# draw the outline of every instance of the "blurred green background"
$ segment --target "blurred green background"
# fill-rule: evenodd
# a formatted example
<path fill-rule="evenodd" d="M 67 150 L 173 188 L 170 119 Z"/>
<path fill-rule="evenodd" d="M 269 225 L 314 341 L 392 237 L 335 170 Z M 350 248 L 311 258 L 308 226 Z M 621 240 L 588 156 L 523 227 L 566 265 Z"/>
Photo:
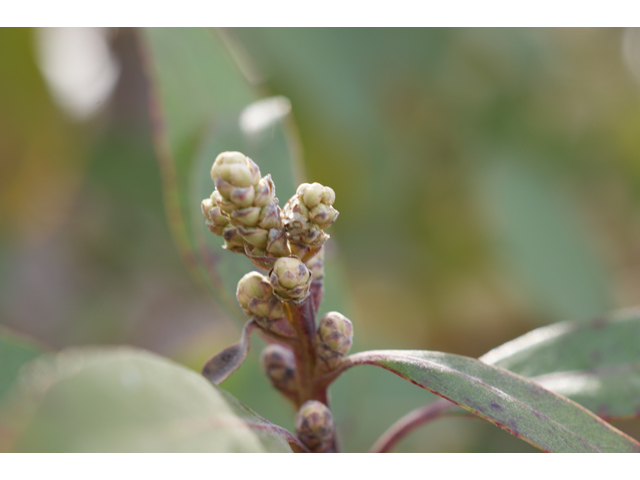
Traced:
<path fill-rule="evenodd" d="M 356 349 L 395 348 L 441 350 L 475 357 L 533 328 L 570 318 L 586 320 L 615 308 L 640 304 L 640 30 L 632 29 L 233 29 L 219 32 L 253 85 L 264 95 L 283 95 L 290 99 L 302 146 L 306 179 L 334 187 L 340 218 L 329 232 L 344 264 L 345 284 L 351 300 L 348 313 L 355 323 Z M 228 317 L 189 276 L 174 246 L 165 215 L 161 177 L 154 151 L 148 105 L 148 89 L 134 29 L 41 30 L 4 28 L 0 30 L 0 324 L 31 336 L 54 349 L 81 344 L 129 344 L 152 350 L 198 369 L 213 352 L 237 340 L 241 325 Z M 385 371 L 365 367 L 348 372 L 331 391 L 345 449 L 364 451 L 396 418 L 433 397 Z M 399 446 L 401 451 L 534 451 L 531 446 L 482 421 L 447 418 L 416 432 Z M 256 341 L 248 362 L 222 386 L 267 419 L 292 429 L 293 413 L 270 388 L 257 367 L 260 341 Z M 640 439 L 639 422 L 615 424 Z"/>

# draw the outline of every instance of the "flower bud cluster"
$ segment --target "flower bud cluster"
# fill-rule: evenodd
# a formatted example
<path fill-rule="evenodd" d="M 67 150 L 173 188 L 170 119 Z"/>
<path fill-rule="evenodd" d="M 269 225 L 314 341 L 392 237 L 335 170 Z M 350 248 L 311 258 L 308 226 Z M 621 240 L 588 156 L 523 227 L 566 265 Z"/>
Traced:
<path fill-rule="evenodd" d="M 296 392 L 296 381 L 295 362 L 293 353 L 290 349 L 278 344 L 270 344 L 262 352 L 260 360 L 262 368 L 274 386 L 279 390 L 288 393 Z"/>
<path fill-rule="evenodd" d="M 281 217 L 281 212 L 275 193 L 275 186 L 269 174 L 261 179 L 259 167 L 248 157 L 239 152 L 223 152 L 216 158 L 211 170 L 211 177 L 216 187 L 210 198 L 202 201 L 202 208 L 209 230 L 225 239 L 225 248 L 238 253 L 245 253 L 253 257 L 269 256 L 274 257 L 289 255 L 289 248 Z"/>
<path fill-rule="evenodd" d="M 316 346 L 319 358 L 324 361 L 329 369 L 335 368 L 342 358 L 349 352 L 353 339 L 353 327 L 351 321 L 341 314 L 337 312 L 328 312 L 320 320 L 316 335 Z"/>
<path fill-rule="evenodd" d="M 295 419 L 296 433 L 299 439 L 313 452 L 325 452 L 331 448 L 334 436 L 334 424 L 332 415 L 329 409 L 321 402 L 311 400 L 304 403 L 296 415 Z"/>
<path fill-rule="evenodd" d="M 325 187 L 318 183 L 309 184 L 304 182 L 298 188 L 295 195 L 288 201 L 283 210 L 284 225 L 288 236 L 291 253 L 306 260 L 321 247 L 329 237 L 323 230 L 332 225 L 338 217 L 339 212 L 332 207 L 335 200 L 335 192 L 329 187 Z"/>
<path fill-rule="evenodd" d="M 284 308 L 281 301 L 274 293 L 268 278 L 257 272 L 250 272 L 241 279 L 238 284 L 236 295 L 238 301 L 245 314 L 254 319 L 261 328 L 274 334 L 279 337 L 291 338 L 296 336 L 295 331 L 285 315 Z"/>
<path fill-rule="evenodd" d="M 312 274 L 308 267 L 296 256 L 278 258 L 269 272 L 269 281 L 273 289 L 274 294 L 282 301 L 290 301 L 299 304 L 305 300 L 309 294 L 309 289 L 312 279 Z"/>

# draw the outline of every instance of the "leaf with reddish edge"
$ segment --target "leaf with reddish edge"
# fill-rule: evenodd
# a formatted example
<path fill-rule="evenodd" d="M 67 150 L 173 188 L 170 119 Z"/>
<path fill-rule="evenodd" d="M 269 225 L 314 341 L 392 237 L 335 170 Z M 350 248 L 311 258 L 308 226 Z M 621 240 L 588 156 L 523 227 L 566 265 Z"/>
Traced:
<path fill-rule="evenodd" d="M 290 102 L 284 97 L 265 98 L 242 73 L 255 70 L 243 56 L 241 67 L 232 55 L 231 38 L 212 29 L 198 28 L 169 29 L 151 28 L 141 30 L 139 46 L 151 90 L 150 101 L 155 143 L 163 178 L 167 214 L 177 247 L 194 278 L 208 289 L 222 306 L 237 319 L 245 319 L 235 300 L 235 291 L 238 280 L 254 267 L 244 255 L 221 251 L 223 240 L 207 230 L 200 207 L 201 201 L 210 196 L 214 188 L 210 175 L 210 168 L 216 156 L 222 151 L 235 150 L 245 153 L 258 164 L 263 175 L 270 173 L 277 187 L 277 194 L 284 203 L 295 191 L 301 173 L 296 133 L 290 113 Z"/>
<path fill-rule="evenodd" d="M 389 350 L 364 352 L 347 357 L 338 369 L 333 372 L 333 377 L 350 367 L 357 365 L 375 365 L 386 369 L 460 406 L 502 428 L 525 441 L 545 451 L 554 452 L 640 452 L 640 443 L 616 429 L 581 406 L 566 398 L 556 394 L 525 378 L 496 366 L 488 365 L 475 359 L 441 352 Z"/>
<path fill-rule="evenodd" d="M 502 345 L 480 357 L 481 361 L 504 368 L 533 380 L 548 389 L 570 398 L 605 419 L 614 420 L 640 417 L 640 308 L 617 311 L 588 323 L 573 321 L 567 321 L 537 329 Z"/>
<path fill-rule="evenodd" d="M 0 428 L 4 433 L 0 450 L 23 452 L 290 452 L 292 447 L 301 452 L 305 447 L 288 431 L 269 422 L 246 407 L 228 393 L 213 385 L 197 373 L 169 360 L 145 351 L 128 348 L 80 348 L 65 350 L 56 355 L 43 355 L 22 369 L 17 385 L 0 411 Z"/>
<path fill-rule="evenodd" d="M 213 383 L 214 385 L 218 385 L 227 378 L 242 365 L 248 354 L 250 346 L 250 337 L 253 330 L 259 326 L 251 319 L 245 324 L 240 341 L 226 348 L 212 356 L 204 365 L 201 372 L 203 376 Z"/>

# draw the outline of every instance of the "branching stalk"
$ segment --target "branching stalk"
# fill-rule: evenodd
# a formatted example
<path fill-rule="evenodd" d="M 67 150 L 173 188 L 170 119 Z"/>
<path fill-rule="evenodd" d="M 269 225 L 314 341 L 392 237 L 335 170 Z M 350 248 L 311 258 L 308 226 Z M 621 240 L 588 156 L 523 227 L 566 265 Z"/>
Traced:
<path fill-rule="evenodd" d="M 371 453 L 387 453 L 403 438 L 415 429 L 425 424 L 441 417 L 448 413 L 456 405 L 444 399 L 439 399 L 427 405 L 414 410 L 401 418 L 386 431 L 382 435 L 370 449 Z"/>

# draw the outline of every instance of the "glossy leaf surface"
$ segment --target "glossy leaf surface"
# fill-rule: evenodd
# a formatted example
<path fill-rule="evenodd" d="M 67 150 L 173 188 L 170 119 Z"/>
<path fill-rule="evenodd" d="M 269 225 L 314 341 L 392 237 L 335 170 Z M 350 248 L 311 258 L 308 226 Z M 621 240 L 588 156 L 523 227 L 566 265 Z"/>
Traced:
<path fill-rule="evenodd" d="M 247 408 L 225 391 L 212 385 L 200 375 L 173 362 L 145 351 L 126 348 L 108 349 L 69 349 L 54 356 L 43 356 L 32 363 L 21 373 L 18 389 L 13 392 L 0 416 L 0 425 L 7 434 L 2 449 L 21 452 L 291 452 L 288 441 L 297 442 L 289 432 L 268 422 Z"/>
<path fill-rule="evenodd" d="M 0 327 L 0 401 L 1 401 L 17 377 L 20 369 L 24 364 L 32 360 L 43 352 L 40 348 L 26 339 L 14 334 L 6 329 Z"/>
<path fill-rule="evenodd" d="M 489 352 L 479 359 L 483 362 L 501 367 L 531 379 L 551 390 L 574 400 L 603 418 L 610 419 L 637 417 L 640 413 L 640 309 L 631 309 L 616 312 L 588 323 L 568 321 L 536 329 Z"/>
<path fill-rule="evenodd" d="M 545 451 L 557 452 L 640 452 L 640 443 L 616 429 L 577 404 L 545 389 L 532 381 L 508 371 L 470 358 L 440 352 L 389 350 L 364 352 L 349 357 L 343 368 L 355 365 L 368 364 L 383 367 L 414 383 L 455 403 Z"/>
<path fill-rule="evenodd" d="M 238 280 L 254 267 L 243 255 L 222 251 L 223 239 L 210 233 L 205 225 L 200 206 L 202 199 L 209 197 L 214 189 L 210 174 L 211 165 L 220 151 L 241 150 L 258 164 L 263 175 L 270 173 L 276 185 L 276 192 L 282 206 L 295 192 L 294 167 L 296 143 L 289 127 L 290 103 L 285 97 L 262 98 L 248 81 L 218 33 L 211 29 L 196 28 L 180 29 L 151 28 L 143 30 L 140 36 L 141 49 L 151 87 L 151 101 L 156 148 L 162 169 L 167 212 L 177 245 L 187 265 L 198 280 L 208 286 L 218 301 L 240 320 L 245 318 L 236 303 L 234 294 Z M 245 62 L 242 66 L 246 71 L 252 68 Z"/>

